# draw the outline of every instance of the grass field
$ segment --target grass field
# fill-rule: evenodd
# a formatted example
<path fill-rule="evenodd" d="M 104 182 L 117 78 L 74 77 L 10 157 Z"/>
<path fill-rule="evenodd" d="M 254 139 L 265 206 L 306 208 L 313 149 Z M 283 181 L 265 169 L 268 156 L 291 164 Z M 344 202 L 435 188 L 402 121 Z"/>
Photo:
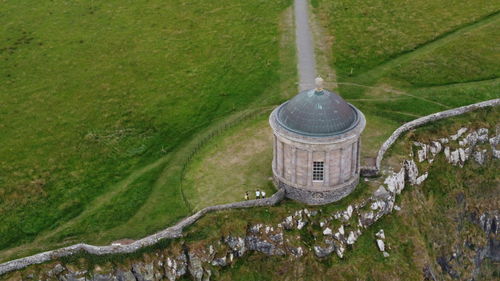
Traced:
<path fill-rule="evenodd" d="M 308 252 L 300 258 L 269 256 L 254 252 L 248 253 L 242 258 L 237 258 L 234 264 L 223 268 L 206 266 L 210 268 L 214 280 L 412 280 L 422 280 L 424 266 L 432 265 L 438 278 L 447 280 L 448 275 L 440 270 L 436 262 L 437 257 L 457 252 L 462 266 L 454 265 L 464 279 L 471 274 L 473 258 L 469 255 L 484 245 L 484 234 L 478 225 L 469 222 L 465 212 L 483 212 L 498 205 L 497 200 L 499 178 L 497 174 L 499 161 L 490 159 L 485 166 L 480 166 L 470 159 L 462 169 L 447 163 L 442 152 L 436 159 L 429 171 L 430 175 L 422 186 L 407 185 L 395 202 L 402 210 L 392 212 L 365 230 L 354 245 L 349 247 L 343 259 L 339 259 L 335 254 L 321 259 L 316 258 L 312 252 L 312 246 L 322 239 L 321 229 L 317 224 L 318 218 L 312 219 L 317 225 L 310 223 L 301 230 L 284 231 L 285 238 L 299 236 L 301 245 Z M 82 268 L 111 268 L 154 259 L 167 248 L 170 254 L 188 248 L 195 251 L 218 243 L 223 236 L 244 236 L 248 226 L 256 224 L 275 225 L 304 206 L 291 200 L 286 200 L 274 207 L 261 207 L 250 210 L 229 210 L 208 214 L 186 230 L 182 238 L 164 241 L 155 247 L 129 255 L 98 256 L 78 255 L 63 259 L 65 266 L 75 264 Z M 492 132 L 498 124 L 500 109 L 486 109 L 423 126 L 402 136 L 388 152 L 388 158 L 407 159 L 413 141 L 426 142 L 456 133 L 457 129 L 464 126 L 471 128 L 489 127 Z M 321 211 L 318 216 L 327 216 L 337 210 L 344 210 L 348 205 L 367 197 L 380 185 L 380 178 L 367 182 L 362 181 L 354 193 L 338 202 L 324 206 L 307 206 L 309 210 Z M 497 280 L 499 267 L 485 259 L 478 280 Z M 390 255 L 385 259 L 375 245 L 375 235 L 380 229 L 384 229 L 386 246 Z M 235 126 L 224 139 L 232 139 L 241 130 Z M 471 248 L 465 248 L 463 240 L 478 243 Z M 247 123 L 245 129 L 261 122 L 257 119 Z M 199 155 L 212 152 L 211 143 Z M 36 269 L 29 269 L 24 274 L 36 272 Z M 461 196 L 466 199 L 462 202 L 456 199 Z M 52 263 L 45 268 L 55 267 Z M 456 249 L 465 249 L 462 253 Z M 187 277 L 180 280 L 191 280 Z"/>
<path fill-rule="evenodd" d="M 272 158 L 272 132 L 268 124 L 268 118 L 269 110 L 253 119 L 243 122 L 221 135 L 214 138 L 197 154 L 187 168 L 183 183 L 183 189 L 188 202 L 195 211 L 205 207 L 244 199 L 244 194 L 248 191 L 251 199 L 255 198 L 255 190 L 259 189 L 265 191 L 267 196 L 271 196 L 275 191 L 271 180 L 272 176 L 270 165 Z"/>
<path fill-rule="evenodd" d="M 63 1 L 42 2 L 26 1 L 4 2 L 0 10 L 0 261 L 13 254 L 23 255 L 37 250 L 80 241 L 107 243 L 116 238 L 141 236 L 165 227 L 188 213 L 179 188 L 179 171 L 194 148 L 198 146 L 198 136 L 209 135 L 224 118 L 248 108 L 250 104 L 267 105 L 282 100 L 280 83 L 287 78 L 295 80 L 294 73 L 283 73 L 283 61 L 293 63 L 293 47 L 281 48 L 282 16 L 291 1 L 224 1 L 210 2 L 197 0 L 175 1 L 78 1 L 70 3 Z M 30 242 L 34 244 L 12 248 Z"/>
<path fill-rule="evenodd" d="M 25 1 L 3 3 L 0 10 L 0 261 L 80 241 L 102 244 L 121 238 L 138 238 L 168 226 L 194 210 L 210 204 L 241 200 L 244 191 L 260 187 L 270 192 L 270 143 L 265 142 L 268 125 L 264 111 L 292 96 L 296 90 L 295 57 L 290 0 L 270 1 L 137 1 L 77 2 L 69 4 L 60 0 L 44 3 Z M 331 61 L 321 58 L 318 69 L 334 69 L 338 84 L 337 92 L 364 112 L 368 122 L 363 138 L 363 157 L 372 158 L 380 145 L 401 123 L 435 112 L 500 96 L 500 33 L 500 5 L 494 1 L 462 0 L 409 1 L 313 0 L 314 11 L 331 41 Z M 252 146 L 242 144 L 253 137 Z"/>
<path fill-rule="evenodd" d="M 500 3 L 493 1 L 474 1 L 452 0 L 420 1 L 401 0 L 397 1 L 325 0 L 313 0 L 313 4 L 315 13 L 333 38 L 330 63 L 337 73 L 338 90 L 342 96 L 362 110 L 367 117 L 368 123 L 363 138 L 363 156 L 372 157 L 382 142 L 390 135 L 391 131 L 404 122 L 439 111 L 489 99 L 500 97 L 500 33 Z"/>

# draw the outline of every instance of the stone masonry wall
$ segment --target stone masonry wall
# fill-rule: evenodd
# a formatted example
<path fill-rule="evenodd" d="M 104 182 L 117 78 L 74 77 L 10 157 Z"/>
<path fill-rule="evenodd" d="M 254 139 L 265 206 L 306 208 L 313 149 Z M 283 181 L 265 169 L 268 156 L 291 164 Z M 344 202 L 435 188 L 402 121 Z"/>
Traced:
<path fill-rule="evenodd" d="M 181 237 L 183 229 L 191 225 L 207 213 L 221 210 L 241 208 L 246 208 L 275 205 L 284 199 L 285 195 L 285 191 L 281 189 L 269 198 L 232 203 L 207 207 L 188 217 L 171 227 L 127 245 L 95 246 L 81 243 L 55 250 L 45 252 L 7 262 L 0 265 L 0 276 L 8 272 L 22 269 L 30 265 L 39 264 L 78 253 L 84 251 L 91 254 L 98 255 L 130 253 L 147 246 L 153 245 L 159 241 L 165 239 L 171 239 Z M 442 119 L 459 115 L 478 109 L 488 107 L 492 107 L 500 105 L 500 98 L 491 100 L 432 114 L 409 122 L 399 127 L 381 147 L 378 153 L 375 167 L 362 167 L 362 175 L 377 174 L 380 169 L 381 162 L 385 153 L 392 145 L 402 133 L 427 123 Z"/>
<path fill-rule="evenodd" d="M 500 105 L 500 99 L 494 99 L 486 101 L 477 103 L 448 110 L 436 113 L 422 117 L 406 123 L 394 131 L 392 135 L 385 141 L 379 150 L 376 159 L 376 167 L 361 167 L 361 176 L 373 176 L 378 175 L 381 166 L 381 162 L 383 158 L 385 153 L 395 142 L 401 134 L 410 130 L 428 123 L 447 118 L 460 115 L 469 112 L 479 109 L 487 107 L 492 107 Z"/>
<path fill-rule="evenodd" d="M 181 237 L 183 229 L 191 225 L 206 214 L 210 212 L 232 209 L 258 207 L 275 205 L 284 199 L 285 194 L 284 190 L 278 190 L 274 195 L 268 198 L 244 201 L 207 207 L 182 220 L 175 225 L 159 232 L 136 241 L 130 244 L 126 245 L 95 246 L 81 243 L 59 249 L 48 251 L 0 264 L 0 276 L 8 272 L 18 270 L 34 264 L 39 264 L 78 253 L 84 251 L 91 254 L 98 255 L 132 253 L 144 247 L 151 246 L 164 239 L 171 239 Z"/>

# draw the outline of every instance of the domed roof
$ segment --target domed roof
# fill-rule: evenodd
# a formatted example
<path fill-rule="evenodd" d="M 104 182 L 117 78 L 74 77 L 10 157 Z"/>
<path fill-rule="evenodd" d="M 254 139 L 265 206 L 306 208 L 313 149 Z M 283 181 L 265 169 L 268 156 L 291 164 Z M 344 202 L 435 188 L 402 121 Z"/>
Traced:
<path fill-rule="evenodd" d="M 301 92 L 278 109 L 277 116 L 278 123 L 288 130 L 302 135 L 311 136 L 329 136 L 343 133 L 354 127 L 358 122 L 358 114 L 354 107 L 349 104 L 338 95 L 332 92 L 322 89 L 312 89 Z"/>

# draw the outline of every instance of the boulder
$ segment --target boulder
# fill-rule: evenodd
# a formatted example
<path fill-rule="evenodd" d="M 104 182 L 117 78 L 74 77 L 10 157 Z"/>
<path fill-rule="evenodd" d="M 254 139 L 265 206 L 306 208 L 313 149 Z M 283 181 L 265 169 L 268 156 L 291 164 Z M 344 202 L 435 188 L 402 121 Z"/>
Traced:
<path fill-rule="evenodd" d="M 464 149 L 460 148 L 458 149 L 459 155 L 459 156 L 461 163 L 465 163 L 468 158 L 468 154 L 466 153 Z"/>
<path fill-rule="evenodd" d="M 492 150 L 493 157 L 496 159 L 500 159 L 500 150 L 496 150 L 494 147 Z"/>
<path fill-rule="evenodd" d="M 426 179 L 428 176 L 428 172 L 425 172 L 425 173 L 418 177 L 415 182 L 415 185 L 419 185 L 423 183 Z"/>
<path fill-rule="evenodd" d="M 335 247 L 332 245 L 330 245 L 326 247 L 315 246 L 313 247 L 315 255 L 320 258 L 322 258 L 328 256 L 335 251 Z"/>
<path fill-rule="evenodd" d="M 350 231 L 347 239 L 347 244 L 350 245 L 354 244 L 358 238 L 361 233 L 358 229 L 357 231 Z"/>
<path fill-rule="evenodd" d="M 389 192 L 385 189 L 383 185 L 380 185 L 378 189 L 373 193 L 373 196 L 377 198 L 388 198 L 386 197 L 390 196 Z"/>
<path fill-rule="evenodd" d="M 385 239 L 385 234 L 383 229 L 381 229 L 375 234 L 376 236 L 377 237 L 381 239 Z"/>
<path fill-rule="evenodd" d="M 338 230 L 338 233 L 342 234 L 340 235 L 345 235 L 345 232 L 344 225 L 341 225 Z"/>
<path fill-rule="evenodd" d="M 415 186 L 418 175 L 419 174 L 418 169 L 414 161 L 412 160 L 406 160 L 404 161 L 405 175 L 407 180 L 413 185 Z"/>
<path fill-rule="evenodd" d="M 464 138 L 465 139 L 462 141 L 466 143 L 462 146 L 468 145 L 471 146 L 475 146 L 477 144 L 479 136 L 477 132 L 476 131 L 472 131 Z"/>
<path fill-rule="evenodd" d="M 202 266 L 202 261 L 194 252 L 190 251 L 188 253 L 189 261 L 188 266 L 188 270 L 190 274 L 194 280 L 201 281 L 203 280 L 204 270 Z"/>
<path fill-rule="evenodd" d="M 477 132 L 478 136 L 477 138 L 477 142 L 483 144 L 488 142 L 489 138 L 488 133 L 488 129 L 486 128 L 479 128 Z"/>
<path fill-rule="evenodd" d="M 363 212 L 359 217 L 359 225 L 364 228 L 365 228 L 373 224 L 374 220 L 374 214 L 371 210 L 370 212 Z"/>
<path fill-rule="evenodd" d="M 405 177 L 405 169 L 402 168 L 398 173 L 394 173 L 386 178 L 384 181 L 388 188 L 388 190 L 394 194 L 400 194 L 403 189 L 404 189 Z"/>
<path fill-rule="evenodd" d="M 138 281 L 154 281 L 154 268 L 152 263 L 146 263 L 148 264 L 140 263 L 134 263 L 136 264 L 132 264 L 132 272 L 137 280 Z"/>
<path fill-rule="evenodd" d="M 301 220 L 303 219 L 299 219 L 297 222 L 297 229 L 301 230 L 307 223 L 308 222 Z"/>
<path fill-rule="evenodd" d="M 66 270 L 66 268 L 60 264 L 58 262 L 52 269 L 47 272 L 47 275 L 50 277 L 54 277 L 61 274 L 62 272 Z"/>
<path fill-rule="evenodd" d="M 248 249 L 260 252 L 270 256 L 275 255 L 285 255 L 285 252 L 283 248 L 276 245 L 276 244 L 269 241 L 261 238 L 254 235 L 250 235 L 245 238 L 245 241 Z"/>
<path fill-rule="evenodd" d="M 421 162 L 425 161 L 427 158 L 427 145 L 423 144 L 421 149 L 417 151 L 418 161 Z"/>
<path fill-rule="evenodd" d="M 442 147 L 441 143 L 436 141 L 432 141 L 430 147 L 429 145 L 429 150 L 432 155 L 434 156 L 441 152 L 442 148 Z"/>
<path fill-rule="evenodd" d="M 380 250 L 378 251 L 384 252 L 385 250 L 385 245 L 383 240 L 379 239 L 376 240 L 376 241 L 378 249 Z"/>
<path fill-rule="evenodd" d="M 123 271 L 119 269 L 119 270 L 116 271 L 115 275 L 117 276 L 117 280 L 120 281 L 136 281 L 136 279 L 134 275 L 131 271 Z M 71 279 L 67 279 L 68 281 Z"/>
<path fill-rule="evenodd" d="M 91 281 L 116 281 L 118 280 L 116 276 L 114 274 L 110 273 L 106 274 L 93 274 Z M 155 279 L 157 280 L 161 280 L 161 276 L 160 278 Z"/>
<path fill-rule="evenodd" d="M 496 147 L 498 145 L 500 138 L 499 136 L 496 136 L 489 139 L 489 141 L 490 145 L 494 147 Z"/>
<path fill-rule="evenodd" d="M 211 263 L 213 266 L 224 267 L 228 265 L 227 258 L 226 256 L 222 257 L 213 259 Z"/>
<path fill-rule="evenodd" d="M 287 216 L 289 217 L 286 217 L 284 221 L 282 223 L 283 227 L 288 230 L 291 230 L 292 229 L 294 224 L 293 223 L 293 217 L 291 216 Z"/>
<path fill-rule="evenodd" d="M 328 227 L 323 231 L 323 235 L 326 235 L 331 236 L 332 234 L 332 230 Z"/>
<path fill-rule="evenodd" d="M 340 258 L 343 258 L 343 255 L 345 251 L 345 247 L 343 245 L 339 245 L 339 246 L 335 248 L 337 256 Z"/>
<path fill-rule="evenodd" d="M 455 141 L 460 137 L 466 132 L 467 132 L 468 129 L 466 128 L 460 128 L 455 135 L 450 136 L 450 139 L 454 141 Z"/>
<path fill-rule="evenodd" d="M 224 240 L 224 241 L 234 253 L 235 257 L 242 257 L 245 253 L 247 249 L 246 248 L 245 241 L 243 238 L 239 237 L 237 237 L 227 236 Z"/>
<path fill-rule="evenodd" d="M 460 154 L 458 149 L 456 150 L 455 150 L 450 153 L 449 162 L 450 163 L 455 166 L 456 165 L 460 162 Z"/>
<path fill-rule="evenodd" d="M 296 258 L 302 257 L 304 255 L 304 251 L 302 247 L 300 246 L 296 248 L 292 247 L 290 247 L 288 248 L 291 254 Z"/>

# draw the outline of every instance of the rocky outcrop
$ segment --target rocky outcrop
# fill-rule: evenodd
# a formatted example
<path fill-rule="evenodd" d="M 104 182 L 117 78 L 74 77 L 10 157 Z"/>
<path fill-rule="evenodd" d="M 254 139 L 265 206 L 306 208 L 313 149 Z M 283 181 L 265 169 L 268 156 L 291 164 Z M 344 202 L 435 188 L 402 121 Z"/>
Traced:
<path fill-rule="evenodd" d="M 440 112 L 425 116 L 404 124 L 394 131 L 390 137 L 386 140 L 379 150 L 377 154 L 375 167 L 377 171 L 380 171 L 381 165 L 382 160 L 387 150 L 395 143 L 399 136 L 408 131 L 415 128 L 434 121 L 459 115 L 482 108 L 500 106 L 500 99 L 493 99 L 487 101 L 460 107 L 453 109 Z M 455 135 L 457 139 L 466 132 L 462 130 L 459 137 L 458 134 L 459 132 Z M 444 138 L 441 142 L 442 143 L 448 139 Z M 484 131 L 482 131 L 482 132 L 484 136 Z"/>
<path fill-rule="evenodd" d="M 270 256 L 288 256 L 297 260 L 310 251 L 319 259 L 335 254 L 340 258 L 355 244 L 364 231 L 384 216 L 400 208 L 395 206 L 396 197 L 404 190 L 406 184 L 417 186 L 423 184 L 429 175 L 428 166 L 425 161 L 431 163 L 443 153 L 445 159 L 453 166 L 455 162 L 461 166 L 472 156 L 479 163 L 475 155 L 480 152 L 484 161 L 491 158 L 489 153 L 496 148 L 491 143 L 495 144 L 498 135 L 489 138 L 486 128 L 476 130 L 467 130 L 468 134 L 456 132 L 457 138 L 442 138 L 429 144 L 419 143 L 416 146 L 427 151 L 416 155 L 416 160 L 423 164 L 417 164 L 414 159 L 405 160 L 398 172 L 393 172 L 386 176 L 382 183 L 368 198 L 362 198 L 340 210 L 328 213 L 322 209 L 311 211 L 307 207 L 284 215 L 278 224 L 257 223 L 248 225 L 244 234 L 234 235 L 226 235 L 217 241 L 204 245 L 196 245 L 182 244 L 182 249 L 176 252 L 168 250 L 156 254 L 153 260 L 134 262 L 127 268 L 112 268 L 106 272 L 93 270 L 76 270 L 60 263 L 56 264 L 42 276 L 32 280 L 46 280 L 48 277 L 62 281 L 102 281 L 106 280 L 127 281 L 137 281 L 176 280 L 188 276 L 195 280 L 210 280 L 217 269 L 231 265 L 237 259 L 245 256 L 250 252 L 256 252 Z M 485 258 L 500 260 L 498 233 L 499 212 L 489 212 L 473 217 L 471 221 L 481 226 L 489 240 L 487 246 L 478 250 L 476 258 L 477 269 Z M 390 244 L 386 240 L 386 233 L 381 228 L 374 237 L 374 247 L 377 247 L 384 257 L 388 257 L 391 251 Z M 451 257 L 442 255 L 436 263 L 453 278 L 455 266 Z M 176 226 L 176 232 L 195 221 L 196 217 L 191 217 L 184 220 Z M 258 204 L 272 205 L 280 201 L 279 196 Z M 204 211 L 227 208 L 233 204 L 208 208 Z M 436 276 L 430 266 L 426 271 L 429 277 Z M 458 160 L 451 157 L 456 150 Z M 304 237 L 308 238 L 308 244 L 303 243 Z M 468 140 L 464 143 L 460 136 Z M 479 139 L 489 139 L 484 143 Z M 491 147 L 491 151 L 483 147 Z M 460 147 L 460 141 L 465 145 Z M 75 251 L 79 248 L 69 248 Z"/>
<path fill-rule="evenodd" d="M 4 274 L 8 272 L 21 269 L 31 265 L 44 263 L 49 261 L 83 252 L 95 255 L 104 255 L 115 254 L 132 253 L 142 248 L 156 244 L 161 240 L 177 238 L 181 237 L 183 229 L 193 224 L 207 213 L 217 211 L 232 209 L 247 208 L 263 206 L 271 206 L 276 204 L 283 200 L 285 195 L 284 190 L 278 190 L 274 195 L 268 198 L 238 202 L 214 206 L 207 207 L 182 220 L 175 225 L 159 232 L 141 239 L 125 245 L 119 244 L 114 244 L 107 246 L 95 246 L 82 243 L 59 249 L 45 252 L 0 264 L 0 275 Z"/>

